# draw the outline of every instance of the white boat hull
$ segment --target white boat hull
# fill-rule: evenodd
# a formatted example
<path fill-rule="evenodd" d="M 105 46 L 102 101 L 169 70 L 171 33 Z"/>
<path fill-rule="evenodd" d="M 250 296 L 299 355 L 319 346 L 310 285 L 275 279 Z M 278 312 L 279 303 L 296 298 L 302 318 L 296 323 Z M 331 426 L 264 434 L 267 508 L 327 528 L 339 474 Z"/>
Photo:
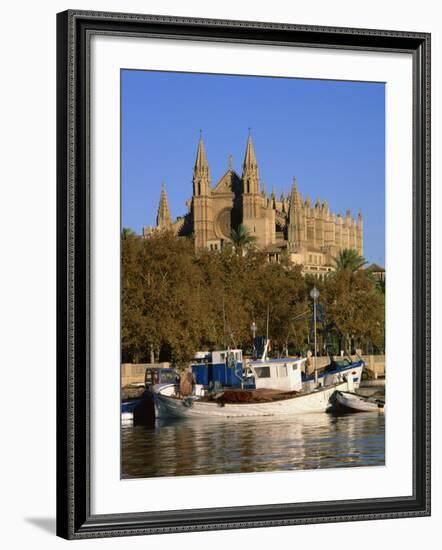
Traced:
<path fill-rule="evenodd" d="M 124 424 L 132 423 L 133 421 L 133 412 L 122 412 L 121 415 L 121 422 Z"/>
<path fill-rule="evenodd" d="M 385 405 L 378 401 L 374 401 L 348 392 L 339 391 L 336 395 L 336 400 L 339 405 L 348 410 L 354 412 L 384 412 Z"/>
<path fill-rule="evenodd" d="M 171 416 L 181 418 L 201 418 L 214 417 L 223 418 L 292 415 L 309 413 L 326 412 L 332 408 L 331 398 L 337 390 L 347 390 L 347 382 L 336 385 L 319 389 L 307 394 L 301 394 L 294 397 L 277 401 L 253 403 L 219 403 L 212 401 L 202 401 L 198 399 L 190 399 L 184 400 L 176 397 L 164 395 L 160 392 L 155 394 L 154 398 L 157 417 Z"/>

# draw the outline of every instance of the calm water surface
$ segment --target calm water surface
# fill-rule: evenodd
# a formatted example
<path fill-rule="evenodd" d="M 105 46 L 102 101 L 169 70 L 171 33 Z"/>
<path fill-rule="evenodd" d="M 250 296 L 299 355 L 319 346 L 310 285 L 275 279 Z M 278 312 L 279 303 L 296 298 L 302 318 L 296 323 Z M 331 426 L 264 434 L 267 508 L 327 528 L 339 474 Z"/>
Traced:
<path fill-rule="evenodd" d="M 157 420 L 153 428 L 135 427 L 130 424 L 122 424 L 122 478 L 174 476 L 307 469 L 385 465 L 385 424 L 384 413 L 362 413 L 339 416 L 323 413 L 299 416 L 295 419 L 277 418 L 217 419 L 205 420 L 195 419 Z"/>

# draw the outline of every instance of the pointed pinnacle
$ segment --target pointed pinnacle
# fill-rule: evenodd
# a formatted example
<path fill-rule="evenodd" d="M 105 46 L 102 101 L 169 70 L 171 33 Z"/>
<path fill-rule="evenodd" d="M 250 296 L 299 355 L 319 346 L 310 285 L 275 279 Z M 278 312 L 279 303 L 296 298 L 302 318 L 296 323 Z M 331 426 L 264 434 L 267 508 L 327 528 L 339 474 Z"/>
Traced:
<path fill-rule="evenodd" d="M 165 184 L 166 183 L 162 182 L 162 187 L 158 209 L 157 214 L 157 226 L 163 228 L 169 228 L 171 224 L 171 216 L 165 188 Z"/>
<path fill-rule="evenodd" d="M 194 175 L 199 174 L 200 176 L 203 172 L 205 175 L 209 175 L 209 168 L 205 151 L 202 135 L 200 135 L 198 146 L 196 159 L 194 169 Z"/>
<path fill-rule="evenodd" d="M 244 169 L 254 167 L 258 166 L 257 165 L 256 157 L 255 153 L 251 136 L 249 134 L 246 147 L 246 152 L 244 160 Z"/>
<path fill-rule="evenodd" d="M 301 201 L 301 197 L 297 189 L 296 178 L 297 177 L 293 176 L 292 190 L 291 190 L 289 202 L 289 209 L 294 208 L 299 208 L 302 206 Z"/>

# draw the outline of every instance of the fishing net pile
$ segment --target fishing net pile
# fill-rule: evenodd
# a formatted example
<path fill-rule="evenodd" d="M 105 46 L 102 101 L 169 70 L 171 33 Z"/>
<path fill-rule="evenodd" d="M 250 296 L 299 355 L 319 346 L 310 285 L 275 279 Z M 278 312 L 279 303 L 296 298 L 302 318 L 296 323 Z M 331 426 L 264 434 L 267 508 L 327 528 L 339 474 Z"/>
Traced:
<path fill-rule="evenodd" d="M 299 393 L 295 391 L 285 392 L 272 389 L 258 389 L 254 390 L 226 390 L 215 395 L 209 397 L 210 400 L 225 404 L 230 403 L 257 403 L 277 401 L 292 398 Z"/>

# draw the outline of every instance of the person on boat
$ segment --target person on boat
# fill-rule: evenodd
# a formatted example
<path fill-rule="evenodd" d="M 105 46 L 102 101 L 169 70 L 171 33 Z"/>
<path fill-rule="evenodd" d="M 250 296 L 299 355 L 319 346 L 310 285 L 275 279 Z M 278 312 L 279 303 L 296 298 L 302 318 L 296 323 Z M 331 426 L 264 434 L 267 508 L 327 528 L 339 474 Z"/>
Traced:
<path fill-rule="evenodd" d="M 181 397 L 185 397 L 191 395 L 192 395 L 195 383 L 195 377 L 193 373 L 191 372 L 186 372 L 180 379 L 180 393 Z"/>
<path fill-rule="evenodd" d="M 309 349 L 307 352 L 307 358 L 305 364 L 305 372 L 307 379 L 310 375 L 314 374 L 314 363 L 312 359 L 312 353 Z"/>

